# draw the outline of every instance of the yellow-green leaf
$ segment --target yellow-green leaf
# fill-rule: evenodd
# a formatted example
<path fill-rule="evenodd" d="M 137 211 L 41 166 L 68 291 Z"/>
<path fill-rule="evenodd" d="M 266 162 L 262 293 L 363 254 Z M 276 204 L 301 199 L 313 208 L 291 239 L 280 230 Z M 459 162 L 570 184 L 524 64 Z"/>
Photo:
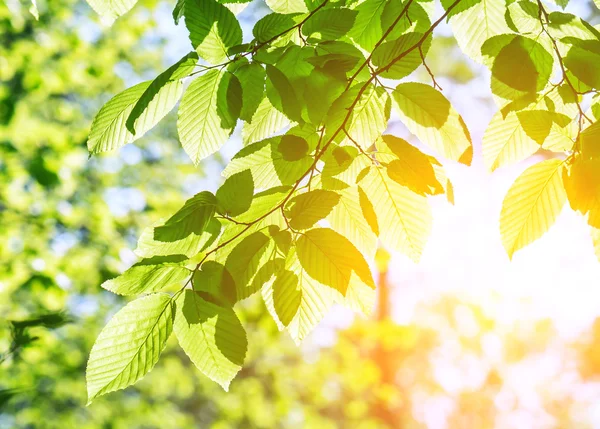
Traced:
<path fill-rule="evenodd" d="M 566 194 L 562 179 L 563 160 L 551 159 L 536 164 L 530 167 L 521 174 L 512 185 L 504 199 L 500 219 L 500 231 L 503 244 L 510 259 L 518 249 L 519 250 L 538 239 L 554 224 L 566 201 Z"/>

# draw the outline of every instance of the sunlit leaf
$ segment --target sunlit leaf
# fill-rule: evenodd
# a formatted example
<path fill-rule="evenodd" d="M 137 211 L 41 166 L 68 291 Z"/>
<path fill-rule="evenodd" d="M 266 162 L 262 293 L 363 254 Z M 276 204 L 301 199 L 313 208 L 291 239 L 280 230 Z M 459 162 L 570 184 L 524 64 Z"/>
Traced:
<path fill-rule="evenodd" d="M 242 42 L 242 30 L 234 14 L 224 6 L 215 0 L 186 0 L 183 12 L 192 45 L 201 57 L 213 64 L 217 64 L 228 58 L 228 49 Z"/>
<path fill-rule="evenodd" d="M 431 210 L 426 198 L 413 192 L 409 188 L 402 186 L 389 178 L 385 169 L 378 168 L 372 168 L 366 177 L 359 183 L 371 200 L 378 218 L 379 232 L 379 237 L 385 247 L 391 250 L 398 250 L 405 254 L 415 261 L 419 261 L 432 228 L 432 219 Z"/>
<path fill-rule="evenodd" d="M 222 117 L 230 117 L 229 113 L 225 113 L 218 108 L 227 105 L 226 100 L 227 94 L 219 90 L 219 86 L 224 74 L 217 70 L 210 70 L 205 74 L 195 79 L 184 93 L 178 113 L 177 127 L 182 146 L 193 162 L 197 164 L 204 158 L 219 150 L 223 144 L 227 141 L 232 130 L 231 123 L 225 124 L 230 126 L 223 128 Z"/>
<path fill-rule="evenodd" d="M 155 292 L 174 284 L 178 284 L 182 281 L 188 278 L 191 274 L 190 270 L 181 265 L 181 259 L 185 260 L 185 257 L 161 257 L 155 258 L 145 259 L 134 265 L 119 276 L 113 279 L 105 281 L 102 285 L 103 288 L 119 295 L 134 295 L 145 293 Z"/>
<path fill-rule="evenodd" d="M 289 219 L 290 226 L 295 229 L 301 230 L 310 228 L 315 225 L 318 221 L 326 218 L 339 201 L 340 197 L 336 192 L 318 189 L 317 189 L 298 195 L 290 200 L 287 207 L 286 215 Z"/>
<path fill-rule="evenodd" d="M 245 330 L 232 309 L 220 306 L 202 299 L 196 292 L 186 289 L 177 301 L 174 330 L 180 345 L 190 359 L 199 370 L 212 380 L 218 383 L 227 391 L 231 382 L 243 365 L 247 349 L 247 342 Z"/>
<path fill-rule="evenodd" d="M 99 335 L 91 351 L 87 366 L 86 375 L 88 395 L 88 402 L 101 395 L 124 388 L 136 382 L 154 367 L 173 329 L 174 305 L 169 295 L 163 294 L 154 294 L 133 301 L 120 310 L 108 323 Z"/>
<path fill-rule="evenodd" d="M 562 181 L 563 160 L 551 159 L 533 165 L 516 179 L 504 199 L 500 219 L 500 230 L 503 244 L 510 258 L 519 250 L 541 237 L 555 222 L 566 201 L 566 193 Z"/>
<path fill-rule="evenodd" d="M 163 225 L 159 226 L 154 229 L 154 239 L 160 241 L 167 241 L 171 242 L 185 238 L 191 234 L 200 235 L 204 232 L 215 213 L 217 205 L 216 197 L 211 193 L 207 191 L 202 191 L 186 201 L 183 207 L 167 220 Z"/>
<path fill-rule="evenodd" d="M 147 103 L 146 107 L 133 123 L 136 132 L 135 135 L 127 129 L 126 122 L 134 108 L 150 87 L 152 82 L 143 82 L 128 89 L 117 95 L 104 105 L 94 119 L 87 144 L 90 153 L 95 154 L 116 149 L 141 137 L 161 120 L 174 106 L 181 96 L 183 88 L 181 80 L 175 80 L 167 83 L 157 91 L 151 101 Z"/>
<path fill-rule="evenodd" d="M 231 216 L 237 216 L 245 212 L 250 208 L 254 191 L 254 184 L 250 170 L 245 170 L 229 176 L 215 194 L 220 208 L 222 208 L 223 212 Z"/>
<path fill-rule="evenodd" d="M 112 24 L 115 19 L 123 15 L 129 11 L 137 2 L 137 0 L 86 0 L 95 11 L 105 19 L 108 24 Z"/>
<path fill-rule="evenodd" d="M 353 271 L 367 286 L 375 287 L 370 270 L 362 255 L 349 240 L 329 228 L 316 228 L 303 233 L 296 243 L 298 257 L 302 266 L 312 278 L 339 291 L 344 295 L 350 284 Z"/>
<path fill-rule="evenodd" d="M 462 118 L 443 95 L 431 86 L 419 83 L 404 83 L 397 86 L 392 95 L 398 107 L 401 119 L 408 129 L 420 139 L 422 143 L 430 146 L 444 157 L 470 165 L 472 152 L 470 135 Z"/>

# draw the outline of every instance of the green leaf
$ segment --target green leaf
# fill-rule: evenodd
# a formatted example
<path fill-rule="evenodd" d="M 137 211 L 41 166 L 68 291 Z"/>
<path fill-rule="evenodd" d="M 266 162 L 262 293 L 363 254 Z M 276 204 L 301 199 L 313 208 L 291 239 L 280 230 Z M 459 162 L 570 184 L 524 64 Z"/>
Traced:
<path fill-rule="evenodd" d="M 585 84 L 593 88 L 600 88 L 600 41 L 596 40 L 576 40 L 564 60 L 564 64 L 575 77 Z"/>
<path fill-rule="evenodd" d="M 173 284 L 177 284 L 186 279 L 191 275 L 191 271 L 181 265 L 181 261 L 187 259 L 185 256 L 173 256 L 169 257 L 164 257 L 145 259 L 132 266 L 121 275 L 113 279 L 105 281 L 102 285 L 103 288 L 119 295 L 134 295 L 155 292 L 163 288 Z"/>
<path fill-rule="evenodd" d="M 367 51 L 372 51 L 376 44 L 381 39 L 383 32 L 381 22 L 381 16 L 387 2 L 386 0 L 366 0 L 354 9 L 357 13 L 355 22 L 349 34 L 353 41 Z"/>
<path fill-rule="evenodd" d="M 184 93 L 178 113 L 177 127 L 180 139 L 185 151 L 196 165 L 204 158 L 218 151 L 228 139 L 232 129 L 231 117 L 229 113 L 223 111 L 223 106 L 227 106 L 227 92 L 219 89 L 224 73 L 217 70 L 211 70 L 199 77 L 192 82 Z M 223 124 L 222 118 L 229 118 L 229 123 Z M 228 126 L 223 129 L 223 125 Z"/>
<path fill-rule="evenodd" d="M 504 119 L 501 112 L 497 112 L 493 117 L 484 134 L 482 142 L 482 148 L 484 164 L 492 171 L 500 167 L 513 164 L 523 160 L 532 155 L 540 149 L 540 144 L 528 136 L 523 127 L 518 115 L 511 111 Z"/>
<path fill-rule="evenodd" d="M 184 15 L 184 11 L 186 0 L 177 0 L 177 2 L 173 11 L 173 19 L 176 25 L 180 24 L 179 23 L 179 21 Z"/>
<path fill-rule="evenodd" d="M 296 245 L 298 258 L 302 266 L 311 277 L 321 283 L 337 290 L 344 296 L 350 285 L 359 279 L 368 286 L 376 288 L 369 268 L 363 256 L 349 240 L 331 229 L 327 228 L 316 228 L 303 233 L 297 241 Z"/>
<path fill-rule="evenodd" d="M 487 40 L 482 47 L 482 52 L 489 61 L 493 61 L 491 69 L 492 73 L 492 80 L 491 85 L 493 93 L 505 99 L 514 100 L 528 93 L 535 93 L 544 89 L 547 85 L 553 69 L 553 57 L 542 45 L 535 40 L 519 35 L 500 35 Z"/>
<path fill-rule="evenodd" d="M 402 139 L 391 135 L 383 135 L 383 141 L 387 146 L 397 157 L 387 165 L 388 176 L 399 184 L 408 188 L 419 195 L 436 195 L 444 192 L 444 188 L 435 175 L 434 165 L 440 165 L 434 158 L 424 154 L 418 149 Z"/>
<path fill-rule="evenodd" d="M 366 177 L 359 184 L 370 198 L 377 216 L 379 229 L 379 237 L 384 246 L 391 250 L 398 250 L 405 254 L 415 261 L 419 261 L 431 231 L 432 223 L 431 209 L 426 198 L 413 192 L 409 188 L 405 187 L 390 179 L 385 169 L 372 167 Z"/>
<path fill-rule="evenodd" d="M 264 68 L 256 63 L 249 63 L 238 68 L 233 72 L 238 79 L 241 85 L 243 98 L 242 101 L 242 107 L 239 116 L 241 119 L 247 122 L 251 122 L 255 113 L 257 110 L 263 98 L 265 89 L 265 80 L 266 74 Z"/>
<path fill-rule="evenodd" d="M 417 46 L 424 34 L 411 32 L 400 36 L 398 39 L 384 43 L 377 47 L 373 52 L 372 60 L 374 65 L 379 69 L 387 69 L 380 73 L 381 77 L 393 79 L 401 79 L 409 75 L 422 64 L 421 50 L 425 59 L 431 45 L 431 37 L 429 37 L 420 45 L 422 50 L 414 49 L 408 52 L 413 46 Z M 395 60 L 402 55 L 401 61 Z"/>
<path fill-rule="evenodd" d="M 516 180 L 507 193 L 503 202 L 500 218 L 500 230 L 503 244 L 510 259 L 518 249 L 519 250 L 541 237 L 554 223 L 563 207 L 567 197 L 561 175 L 564 163 L 561 159 L 550 159 L 533 165 L 523 172 Z"/>
<path fill-rule="evenodd" d="M 261 265 L 266 262 L 270 255 L 268 251 L 272 243 L 269 237 L 262 232 L 257 231 L 247 236 L 238 243 L 231 251 L 228 255 L 225 266 L 236 284 L 237 296 L 238 300 L 244 299 L 258 291 L 258 288 L 250 287 L 253 279 L 257 273 Z"/>
<path fill-rule="evenodd" d="M 417 136 L 423 143 L 430 146 L 444 157 L 470 165 L 472 153 L 472 149 L 470 135 L 462 118 L 443 95 L 433 87 L 419 83 L 411 82 L 398 85 L 392 94 L 399 110 L 401 120 L 411 132 Z"/>
<path fill-rule="evenodd" d="M 336 192 L 319 189 L 316 189 L 296 196 L 290 200 L 286 208 L 286 216 L 288 217 L 290 226 L 295 229 L 301 230 L 311 228 L 320 220 L 325 219 L 340 200 L 340 195 Z"/>
<path fill-rule="evenodd" d="M 219 306 L 203 299 L 194 291 L 188 289 L 177 299 L 177 309 L 175 319 L 174 331 L 181 347 L 198 369 L 209 378 L 222 386 L 227 391 L 231 381 L 242 367 L 247 350 L 247 340 L 245 331 L 235 313 L 232 309 Z"/>
<path fill-rule="evenodd" d="M 332 103 L 344 93 L 346 82 L 345 75 L 340 75 L 341 70 L 336 60 L 331 60 L 322 67 L 315 67 L 311 72 L 309 76 L 305 79 L 303 117 L 306 121 L 316 124 L 322 123 Z M 311 58 L 322 58 L 320 56 Z"/>
<path fill-rule="evenodd" d="M 289 119 L 282 113 L 273 106 L 267 97 L 263 98 L 254 114 L 250 123 L 245 123 L 242 132 L 242 138 L 245 145 L 257 142 L 272 136 L 290 124 Z"/>
<path fill-rule="evenodd" d="M 193 257 L 211 245 L 219 236 L 221 229 L 221 225 L 216 219 L 212 219 L 208 224 L 205 231 L 198 235 L 192 233 L 182 239 L 169 242 L 164 242 L 155 240 L 155 228 L 163 225 L 162 221 L 153 226 L 144 229 L 138 241 L 138 245 L 134 252 L 137 256 L 145 258 L 151 258 L 157 256 L 184 255 L 189 258 Z"/>
<path fill-rule="evenodd" d="M 266 85 L 266 92 L 267 96 L 274 107 L 285 115 L 290 119 L 294 121 L 301 121 L 301 106 L 294 88 L 285 75 L 276 66 L 266 65 L 266 72 L 267 76 Z"/>
<path fill-rule="evenodd" d="M 377 245 L 377 237 L 379 230 L 377 217 L 374 210 L 369 207 L 370 202 L 363 201 L 367 196 L 361 197 L 364 191 L 357 187 L 352 187 L 339 191 L 340 197 L 339 202 L 333 209 L 327 219 L 334 230 L 340 234 L 348 238 L 369 261 L 374 258 Z"/>
<path fill-rule="evenodd" d="M 268 7 L 274 12 L 283 14 L 298 13 L 304 13 L 308 12 L 305 2 L 302 0 L 265 0 Z"/>
<path fill-rule="evenodd" d="M 242 86 L 238 78 L 233 74 L 229 72 L 224 72 L 219 83 L 217 93 L 217 113 L 219 116 L 221 121 L 220 125 L 222 129 L 229 130 L 233 130 L 235 127 L 240 116 L 243 102 Z"/>
<path fill-rule="evenodd" d="M 141 298 L 129 303 L 112 318 L 100 333 L 91 351 L 87 366 L 86 375 L 88 395 L 88 403 L 97 397 L 126 387 L 135 383 L 154 367 L 173 329 L 173 320 L 174 306 L 170 296 L 163 294 L 155 294 Z"/>
<path fill-rule="evenodd" d="M 322 41 L 329 40 L 336 40 L 341 38 L 348 33 L 353 26 L 357 13 L 356 11 L 344 8 L 332 8 L 328 9 L 322 9 L 315 13 L 306 21 L 302 27 L 302 32 L 305 36 Z"/>
<path fill-rule="evenodd" d="M 189 31 L 190 39 L 193 46 L 201 57 L 212 64 L 217 64 L 227 59 L 228 53 L 228 49 L 242 43 L 242 31 L 239 23 L 232 12 L 221 4 L 214 0 L 185 0 L 184 13 L 186 25 Z"/>
<path fill-rule="evenodd" d="M 481 50 L 484 43 L 492 37 L 511 32 L 505 20 L 507 2 L 494 0 L 480 0 L 461 12 L 454 15 L 449 19 L 453 34 L 462 51 L 471 58 L 479 63 L 483 63 L 483 56 Z"/>
<path fill-rule="evenodd" d="M 154 240 L 171 242 L 183 239 L 191 234 L 200 235 L 205 231 L 209 223 L 214 216 L 217 205 L 217 199 L 213 194 L 207 191 L 202 191 L 186 201 L 183 207 L 179 210 L 161 226 L 154 228 Z"/>
<path fill-rule="evenodd" d="M 287 270 L 284 270 L 276 276 L 272 286 L 273 292 L 273 303 L 275 311 L 279 319 L 284 326 L 288 326 L 296 315 L 302 303 L 302 290 L 298 288 L 298 276 L 292 272 Z"/>
<path fill-rule="evenodd" d="M 296 24 L 295 18 L 299 14 L 283 14 L 273 13 L 265 16 L 259 20 L 258 20 L 253 29 L 253 34 L 258 43 L 264 43 L 294 27 Z"/>
<path fill-rule="evenodd" d="M 269 213 L 273 211 L 281 203 L 286 199 L 292 187 L 286 186 L 280 186 L 278 187 L 274 187 L 258 193 L 254 195 L 250 209 L 235 220 L 242 222 L 252 222 L 259 218 L 265 217 Z"/>
<path fill-rule="evenodd" d="M 228 177 L 222 186 L 216 191 L 216 198 L 221 209 L 220 213 L 235 217 L 247 211 L 251 205 L 254 192 L 254 184 L 250 170 L 245 170 Z"/>
<path fill-rule="evenodd" d="M 223 172 L 224 177 L 228 177 L 235 173 L 249 169 L 252 173 L 253 180 L 256 188 L 270 188 L 274 186 L 294 184 L 309 168 L 315 160 L 307 152 L 301 157 L 300 147 L 296 144 L 296 153 L 286 146 L 287 138 L 277 137 L 252 144 L 243 149 L 235 155 Z"/>
<path fill-rule="evenodd" d="M 116 149 L 141 137 L 162 119 L 174 106 L 181 96 L 183 85 L 178 79 L 168 83 L 161 87 L 143 111 L 134 122 L 136 134 L 131 133 L 126 126 L 126 121 L 141 98 L 151 85 L 150 81 L 140 83 L 118 94 L 102 107 L 94 119 L 87 144 L 90 153 L 95 154 Z"/>
<path fill-rule="evenodd" d="M 104 18 L 109 25 L 113 23 L 115 19 L 127 13 L 137 2 L 137 0 L 87 0 L 91 7 L 100 15 Z"/>
<path fill-rule="evenodd" d="M 328 113 L 328 126 L 327 130 L 332 133 L 342 126 L 346 117 L 350 110 L 350 115 L 344 127 L 345 132 L 338 133 L 342 140 L 347 136 L 359 145 L 365 150 L 369 149 L 380 136 L 387 127 L 391 109 L 391 103 L 388 93 L 382 88 L 369 85 L 361 95 L 355 105 L 354 101 L 358 96 L 358 87 L 347 91 L 333 103 Z"/>
<path fill-rule="evenodd" d="M 295 343 L 299 345 L 314 328 L 325 316 L 334 303 L 333 294 L 333 290 L 312 279 L 302 267 L 295 255 L 291 255 L 286 263 L 288 271 L 292 272 L 297 278 L 298 283 L 297 287 L 301 299 L 297 310 L 292 320 L 286 326 L 279 319 L 279 315 L 275 308 L 273 284 L 266 284 L 262 290 L 262 295 L 267 308 L 281 331 L 286 328 Z"/>
<path fill-rule="evenodd" d="M 161 113 L 161 109 L 170 98 L 170 94 L 162 90 L 168 84 L 186 77 L 193 71 L 198 61 L 198 56 L 196 52 L 192 52 L 187 54 L 176 63 L 158 76 L 146 89 L 134 106 L 126 121 L 127 128 L 132 134 L 136 134 L 135 128 L 136 122 L 143 114 L 146 121 L 155 124 L 162 118 Z M 153 114 L 161 116 L 157 119 L 148 110 L 152 101 L 158 97 L 162 97 L 164 100 L 156 100 L 152 106 L 155 110 Z M 172 85 L 179 93 L 179 97 L 182 91 L 181 85 Z M 140 126 L 144 128 L 143 122 Z"/>
<path fill-rule="evenodd" d="M 214 261 L 207 261 L 202 264 L 201 269 L 196 271 L 193 276 L 192 282 L 194 290 L 200 292 L 205 292 L 209 295 L 201 294 L 208 300 L 222 306 L 232 306 L 238 301 L 235 281 L 225 266 L 218 262 Z"/>

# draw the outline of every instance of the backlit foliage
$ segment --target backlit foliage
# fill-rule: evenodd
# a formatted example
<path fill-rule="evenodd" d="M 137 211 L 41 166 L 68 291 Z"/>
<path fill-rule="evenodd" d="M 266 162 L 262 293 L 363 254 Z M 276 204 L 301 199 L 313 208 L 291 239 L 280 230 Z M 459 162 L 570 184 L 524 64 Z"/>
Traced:
<path fill-rule="evenodd" d="M 373 306 L 375 284 L 369 266 L 378 242 L 419 262 L 433 224 L 428 196 L 444 194 L 452 201 L 453 189 L 441 162 L 472 163 L 472 140 L 463 118 L 444 95 L 426 61 L 436 27 L 447 20 L 463 53 L 491 70 L 491 90 L 499 107 L 483 138 L 483 160 L 490 171 L 525 159 L 543 149 L 550 158 L 525 170 L 508 192 L 501 212 L 500 233 L 509 256 L 541 236 L 552 225 L 566 201 L 586 215 L 592 228 L 600 229 L 598 125 L 593 122 L 600 112 L 595 96 L 600 85 L 600 32 L 579 18 L 537 0 L 443 0 L 439 10 L 434 1 L 410 0 L 266 1 L 273 12 L 258 20 L 245 40 L 235 14 L 244 4 L 209 0 L 178 0 L 173 13 L 174 21 L 188 28 L 190 52 L 152 81 L 143 82 L 115 96 L 96 115 L 87 144 L 91 155 L 115 149 L 140 138 L 178 104 L 177 129 L 180 142 L 194 164 L 219 151 L 239 125 L 244 146 L 224 169 L 225 182 L 216 193 L 200 191 L 171 216 L 142 232 L 136 252 L 142 259 L 120 277 L 103 283 L 104 288 L 122 295 L 145 295 L 120 310 L 103 330 L 92 349 L 87 369 L 89 399 L 133 384 L 154 366 L 172 330 L 191 361 L 205 374 L 226 388 L 243 364 L 247 346 L 246 334 L 232 307 L 252 294 L 261 294 L 273 320 L 299 344 L 336 302 L 367 315 Z M 110 22 L 131 9 L 136 1 L 90 0 L 91 6 Z M 386 131 L 392 111 L 427 149 L 427 153 Z M 422 65 L 430 75 L 432 85 L 404 80 Z"/>

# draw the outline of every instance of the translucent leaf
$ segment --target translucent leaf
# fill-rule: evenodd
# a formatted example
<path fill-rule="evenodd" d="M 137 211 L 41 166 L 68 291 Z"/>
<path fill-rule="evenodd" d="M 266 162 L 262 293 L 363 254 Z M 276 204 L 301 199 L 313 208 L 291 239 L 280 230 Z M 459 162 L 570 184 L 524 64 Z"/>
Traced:
<path fill-rule="evenodd" d="M 253 180 L 256 188 L 264 189 L 282 185 L 292 185 L 304 174 L 312 164 L 314 160 L 307 152 L 303 155 L 299 152 L 296 153 L 296 157 L 291 157 L 290 151 L 285 149 L 285 142 L 288 140 L 277 137 L 252 144 L 243 149 L 235 155 L 222 174 L 227 177 L 238 172 L 249 169 L 252 173 Z"/>
<path fill-rule="evenodd" d="M 284 74 L 276 67 L 267 64 L 266 69 L 267 78 L 266 85 L 266 93 L 271 103 L 274 107 L 293 121 L 301 121 L 301 105 L 295 90 L 291 83 Z"/>
<path fill-rule="evenodd" d="M 299 230 L 311 228 L 319 221 L 326 218 L 339 201 L 340 195 L 336 192 L 319 189 L 317 189 L 298 195 L 291 199 L 287 205 L 286 212 L 291 227 Z"/>
<path fill-rule="evenodd" d="M 353 26 L 357 13 L 356 11 L 344 8 L 332 8 L 328 9 L 321 9 L 309 18 L 302 26 L 302 33 L 308 37 L 323 41 L 328 40 L 337 40 L 344 36 Z"/>
<path fill-rule="evenodd" d="M 573 75 L 582 82 L 592 88 L 600 88 L 600 40 L 576 40 L 564 60 L 564 64 Z"/>
<path fill-rule="evenodd" d="M 213 64 L 217 64 L 227 59 L 228 49 L 242 43 L 242 31 L 239 23 L 232 12 L 224 6 L 215 0 L 186 0 L 184 8 L 184 13 L 186 25 L 188 29 L 191 42 L 194 48 L 202 58 Z"/>
<path fill-rule="evenodd" d="M 302 0 L 265 0 L 268 7 L 274 12 L 283 14 L 296 13 L 304 13 L 308 12 L 305 2 Z"/>
<path fill-rule="evenodd" d="M 374 210 L 370 210 L 364 201 L 365 195 L 361 198 L 360 193 L 365 194 L 360 188 L 352 187 L 339 192 L 340 196 L 339 202 L 333 209 L 328 217 L 331 228 L 340 234 L 348 238 L 369 261 L 374 257 L 377 246 L 377 235 L 379 232 L 378 221 Z M 372 225 L 377 226 L 374 229 Z"/>
<path fill-rule="evenodd" d="M 380 168 L 372 168 L 364 179 L 359 183 L 371 200 L 378 218 L 379 232 L 379 237 L 385 247 L 391 250 L 398 250 L 405 254 L 415 261 L 419 261 L 432 228 L 432 218 L 431 211 L 427 198 L 418 194 L 390 179 L 385 170 Z"/>
<path fill-rule="evenodd" d="M 444 192 L 444 188 L 437 178 L 433 165 L 440 165 L 434 158 L 424 154 L 418 149 L 402 139 L 391 135 L 385 135 L 381 137 L 385 144 L 397 158 L 387 165 L 388 175 L 391 179 L 404 186 L 421 195 L 436 195 Z"/>
<path fill-rule="evenodd" d="M 312 279 L 303 268 L 296 257 L 294 256 L 288 258 L 287 269 L 297 277 L 299 294 L 301 298 L 298 308 L 293 318 L 286 327 L 280 320 L 274 305 L 273 292 L 273 288 L 271 284 L 267 284 L 262 290 L 262 295 L 268 310 L 278 325 L 280 330 L 286 328 L 292 338 L 296 344 L 300 344 L 325 316 L 334 303 L 333 296 L 333 290 Z"/>
<path fill-rule="evenodd" d="M 370 85 L 360 96 L 358 101 L 351 110 L 351 114 L 345 126 L 345 130 L 352 140 L 366 150 L 372 146 L 375 141 L 379 138 L 387 126 L 390 115 L 391 103 L 388 93 L 382 88 Z M 328 132 L 335 132 L 342 125 L 347 114 L 358 94 L 358 89 L 351 89 L 338 98 L 331 107 L 328 113 Z M 342 132 L 337 134 L 343 139 L 346 134 Z"/>
<path fill-rule="evenodd" d="M 382 36 L 383 32 L 381 22 L 381 16 L 387 2 L 384 0 L 367 0 L 360 4 L 355 9 L 357 13 L 355 22 L 348 35 L 360 46 L 367 51 L 371 51 Z"/>
<path fill-rule="evenodd" d="M 186 256 L 178 256 L 164 257 L 145 259 L 137 263 L 116 278 L 105 281 L 102 285 L 103 288 L 119 295 L 134 295 L 155 292 L 163 288 L 173 284 L 177 284 L 186 279 L 191 275 L 191 271 L 181 265 L 181 261 L 187 259 Z"/>
<path fill-rule="evenodd" d="M 98 396 L 124 388 L 135 383 L 153 368 L 166 344 L 168 338 L 172 332 L 174 307 L 170 297 L 165 294 L 154 294 L 136 300 L 129 303 L 112 318 L 100 333 L 91 351 L 87 366 L 86 375 L 88 395 L 88 403 Z"/>
<path fill-rule="evenodd" d="M 168 95 L 161 91 L 164 87 L 170 83 L 187 77 L 194 69 L 198 61 L 198 56 L 196 52 L 192 52 L 187 54 L 176 63 L 158 76 L 146 89 L 133 108 L 127 119 L 126 124 L 127 128 L 132 134 L 136 135 L 135 126 L 136 122 L 142 115 L 146 114 L 146 120 L 152 123 L 157 123 L 162 118 L 160 109 L 153 112 L 160 117 L 157 118 L 152 116 L 148 109 L 152 101 L 159 96 L 165 97 Z M 157 100 L 152 107 L 156 108 L 164 104 Z"/>
<path fill-rule="evenodd" d="M 411 82 L 398 85 L 392 94 L 398 108 L 402 122 L 406 125 L 410 132 L 416 135 L 422 143 L 430 146 L 444 157 L 470 165 L 472 154 L 472 149 L 470 135 L 462 118 L 451 105 L 449 101 L 438 91 L 432 87 L 424 84 Z"/>
<path fill-rule="evenodd" d="M 269 249 L 272 243 L 269 236 L 261 232 L 257 231 L 243 238 L 231 251 L 227 257 L 225 265 L 229 273 L 236 283 L 237 297 L 238 300 L 244 299 L 249 296 L 259 290 L 248 286 L 250 286 L 261 265 L 265 263 L 270 256 Z"/>
<path fill-rule="evenodd" d="M 257 218 L 266 216 L 270 212 L 277 206 L 284 201 L 289 194 L 291 189 L 289 186 L 280 186 L 278 187 L 271 188 L 254 195 L 250 209 L 242 215 L 237 217 L 237 220 L 241 222 L 254 222 Z"/>
<path fill-rule="evenodd" d="M 273 283 L 273 303 L 275 311 L 279 319 L 284 326 L 288 326 L 293 319 L 301 305 L 302 301 L 302 290 L 298 288 L 298 277 L 293 272 L 286 270 L 282 270 L 276 277 Z"/>
<path fill-rule="evenodd" d="M 154 239 L 155 233 L 155 228 L 163 225 L 163 222 L 159 222 L 155 225 L 144 229 L 139 239 L 137 248 L 133 251 L 137 256 L 145 258 L 151 258 L 157 256 L 184 255 L 189 258 L 193 257 L 211 245 L 218 237 L 221 230 L 221 225 L 216 219 L 212 219 L 208 224 L 205 230 L 199 235 L 192 233 L 182 239 L 170 242 L 163 242 Z"/>
<path fill-rule="evenodd" d="M 290 124 L 289 119 L 272 105 L 268 98 L 265 97 L 260 103 L 256 111 L 252 117 L 252 121 L 249 123 L 245 123 L 242 132 L 242 137 L 243 141 L 246 145 L 263 140 L 277 133 Z"/>
<path fill-rule="evenodd" d="M 98 14 L 102 16 L 107 24 L 113 24 L 114 20 L 128 12 L 137 2 L 137 0 L 86 0 L 90 5 Z"/>
<path fill-rule="evenodd" d="M 185 151 L 196 165 L 204 158 L 218 151 L 228 139 L 232 130 L 231 123 L 225 124 L 229 126 L 223 129 L 222 118 L 230 118 L 229 113 L 219 111 L 219 107 L 226 105 L 226 92 L 218 90 L 224 73 L 217 70 L 211 70 L 197 78 L 192 82 L 184 93 L 178 113 L 177 127 L 180 139 Z"/>
<path fill-rule="evenodd" d="M 251 172 L 246 170 L 229 176 L 221 187 L 216 191 L 216 198 L 224 213 L 233 216 L 237 216 L 245 212 L 250 208 L 254 192 L 254 185 Z"/>
<path fill-rule="evenodd" d="M 154 228 L 154 240 L 171 242 L 183 239 L 191 234 L 200 235 L 205 231 L 209 223 L 214 216 L 217 205 L 217 201 L 214 195 L 208 191 L 202 191 L 186 201 L 183 207 L 172 216 L 161 226 Z"/>
<path fill-rule="evenodd" d="M 363 256 L 350 241 L 330 228 L 316 228 L 303 233 L 297 241 L 296 245 L 298 258 L 302 266 L 311 277 L 321 283 L 337 290 L 344 296 L 350 284 L 352 271 L 356 273 L 363 282 L 374 289 L 375 285 L 369 268 Z"/>
<path fill-rule="evenodd" d="M 273 13 L 265 16 L 257 21 L 253 29 L 253 34 L 258 43 L 264 43 L 283 33 L 292 28 L 296 25 L 295 17 L 299 15 L 295 14 L 283 14 Z"/>
<path fill-rule="evenodd" d="M 373 64 L 379 68 L 385 68 L 390 67 L 385 71 L 380 73 L 381 77 L 393 79 L 401 79 L 409 75 L 419 67 L 423 61 L 419 49 L 414 49 L 407 54 L 403 54 L 414 46 L 418 44 L 424 34 L 411 32 L 400 36 L 397 40 L 390 41 L 382 44 L 374 50 L 372 58 Z M 427 38 L 421 46 L 423 57 L 425 57 L 431 45 L 431 38 Z M 395 60 L 402 55 L 403 56 L 400 61 Z"/>
<path fill-rule="evenodd" d="M 483 59 L 481 48 L 486 40 L 498 35 L 510 32 L 505 20 L 506 8 L 506 2 L 494 0 L 480 0 L 471 5 L 471 7 L 466 9 L 450 18 L 450 23 L 453 34 L 462 51 L 475 61 L 482 63 Z"/>
<path fill-rule="evenodd" d="M 179 79 L 165 84 L 155 94 L 152 100 L 148 102 L 147 106 L 134 122 L 136 134 L 131 133 L 126 126 L 127 119 L 141 98 L 151 85 L 150 81 L 140 83 L 118 94 L 102 107 L 94 119 L 87 144 L 90 153 L 95 154 L 116 149 L 141 137 L 162 119 L 174 106 L 181 96 L 183 86 Z"/>
<path fill-rule="evenodd" d="M 530 167 L 516 179 L 504 199 L 500 219 L 500 230 L 503 244 L 510 259 L 517 250 L 521 249 L 539 238 L 552 226 L 563 207 L 566 200 L 566 193 L 562 181 L 561 174 L 563 166 L 563 161 L 556 159 L 550 159 L 536 164 Z"/>
<path fill-rule="evenodd" d="M 219 306 L 203 299 L 195 292 L 188 289 L 178 298 L 174 330 L 180 345 L 190 359 L 199 370 L 208 377 L 219 384 L 227 391 L 232 380 L 242 367 L 247 350 L 247 340 L 245 331 L 233 309 Z"/>
<path fill-rule="evenodd" d="M 513 164 L 523 160 L 532 155 L 540 149 L 540 144 L 527 135 L 516 112 L 510 112 L 505 119 L 500 111 L 494 115 L 483 136 L 482 145 L 483 158 L 485 166 L 492 171 L 500 167 Z"/>
<path fill-rule="evenodd" d="M 264 95 L 265 79 L 266 74 L 264 69 L 258 63 L 250 63 L 237 68 L 234 72 L 241 85 L 243 98 L 242 101 L 242 106 L 239 117 L 246 122 L 251 122 L 253 117 L 259 106 Z"/>
<path fill-rule="evenodd" d="M 596 228 L 600 228 L 600 158 L 590 158 L 586 152 L 582 152 L 582 154 L 575 157 L 567 170 L 568 174 L 563 175 L 564 184 L 569 202 L 572 209 L 580 212 L 586 219 L 589 225 Z"/>
<path fill-rule="evenodd" d="M 545 88 L 551 76 L 553 65 L 553 57 L 541 44 L 536 41 L 520 35 L 501 35 L 486 41 L 482 48 L 482 52 L 485 56 L 493 59 L 491 84 L 493 93 L 505 99 L 515 99 L 526 93 L 535 93 Z"/>
<path fill-rule="evenodd" d="M 200 269 L 196 271 L 193 276 L 192 283 L 194 290 L 200 292 L 206 292 L 201 294 L 207 301 L 210 297 L 211 302 L 224 306 L 232 306 L 238 301 L 237 296 L 237 290 L 235 281 L 225 266 L 219 262 L 210 260 L 203 263 Z"/>

